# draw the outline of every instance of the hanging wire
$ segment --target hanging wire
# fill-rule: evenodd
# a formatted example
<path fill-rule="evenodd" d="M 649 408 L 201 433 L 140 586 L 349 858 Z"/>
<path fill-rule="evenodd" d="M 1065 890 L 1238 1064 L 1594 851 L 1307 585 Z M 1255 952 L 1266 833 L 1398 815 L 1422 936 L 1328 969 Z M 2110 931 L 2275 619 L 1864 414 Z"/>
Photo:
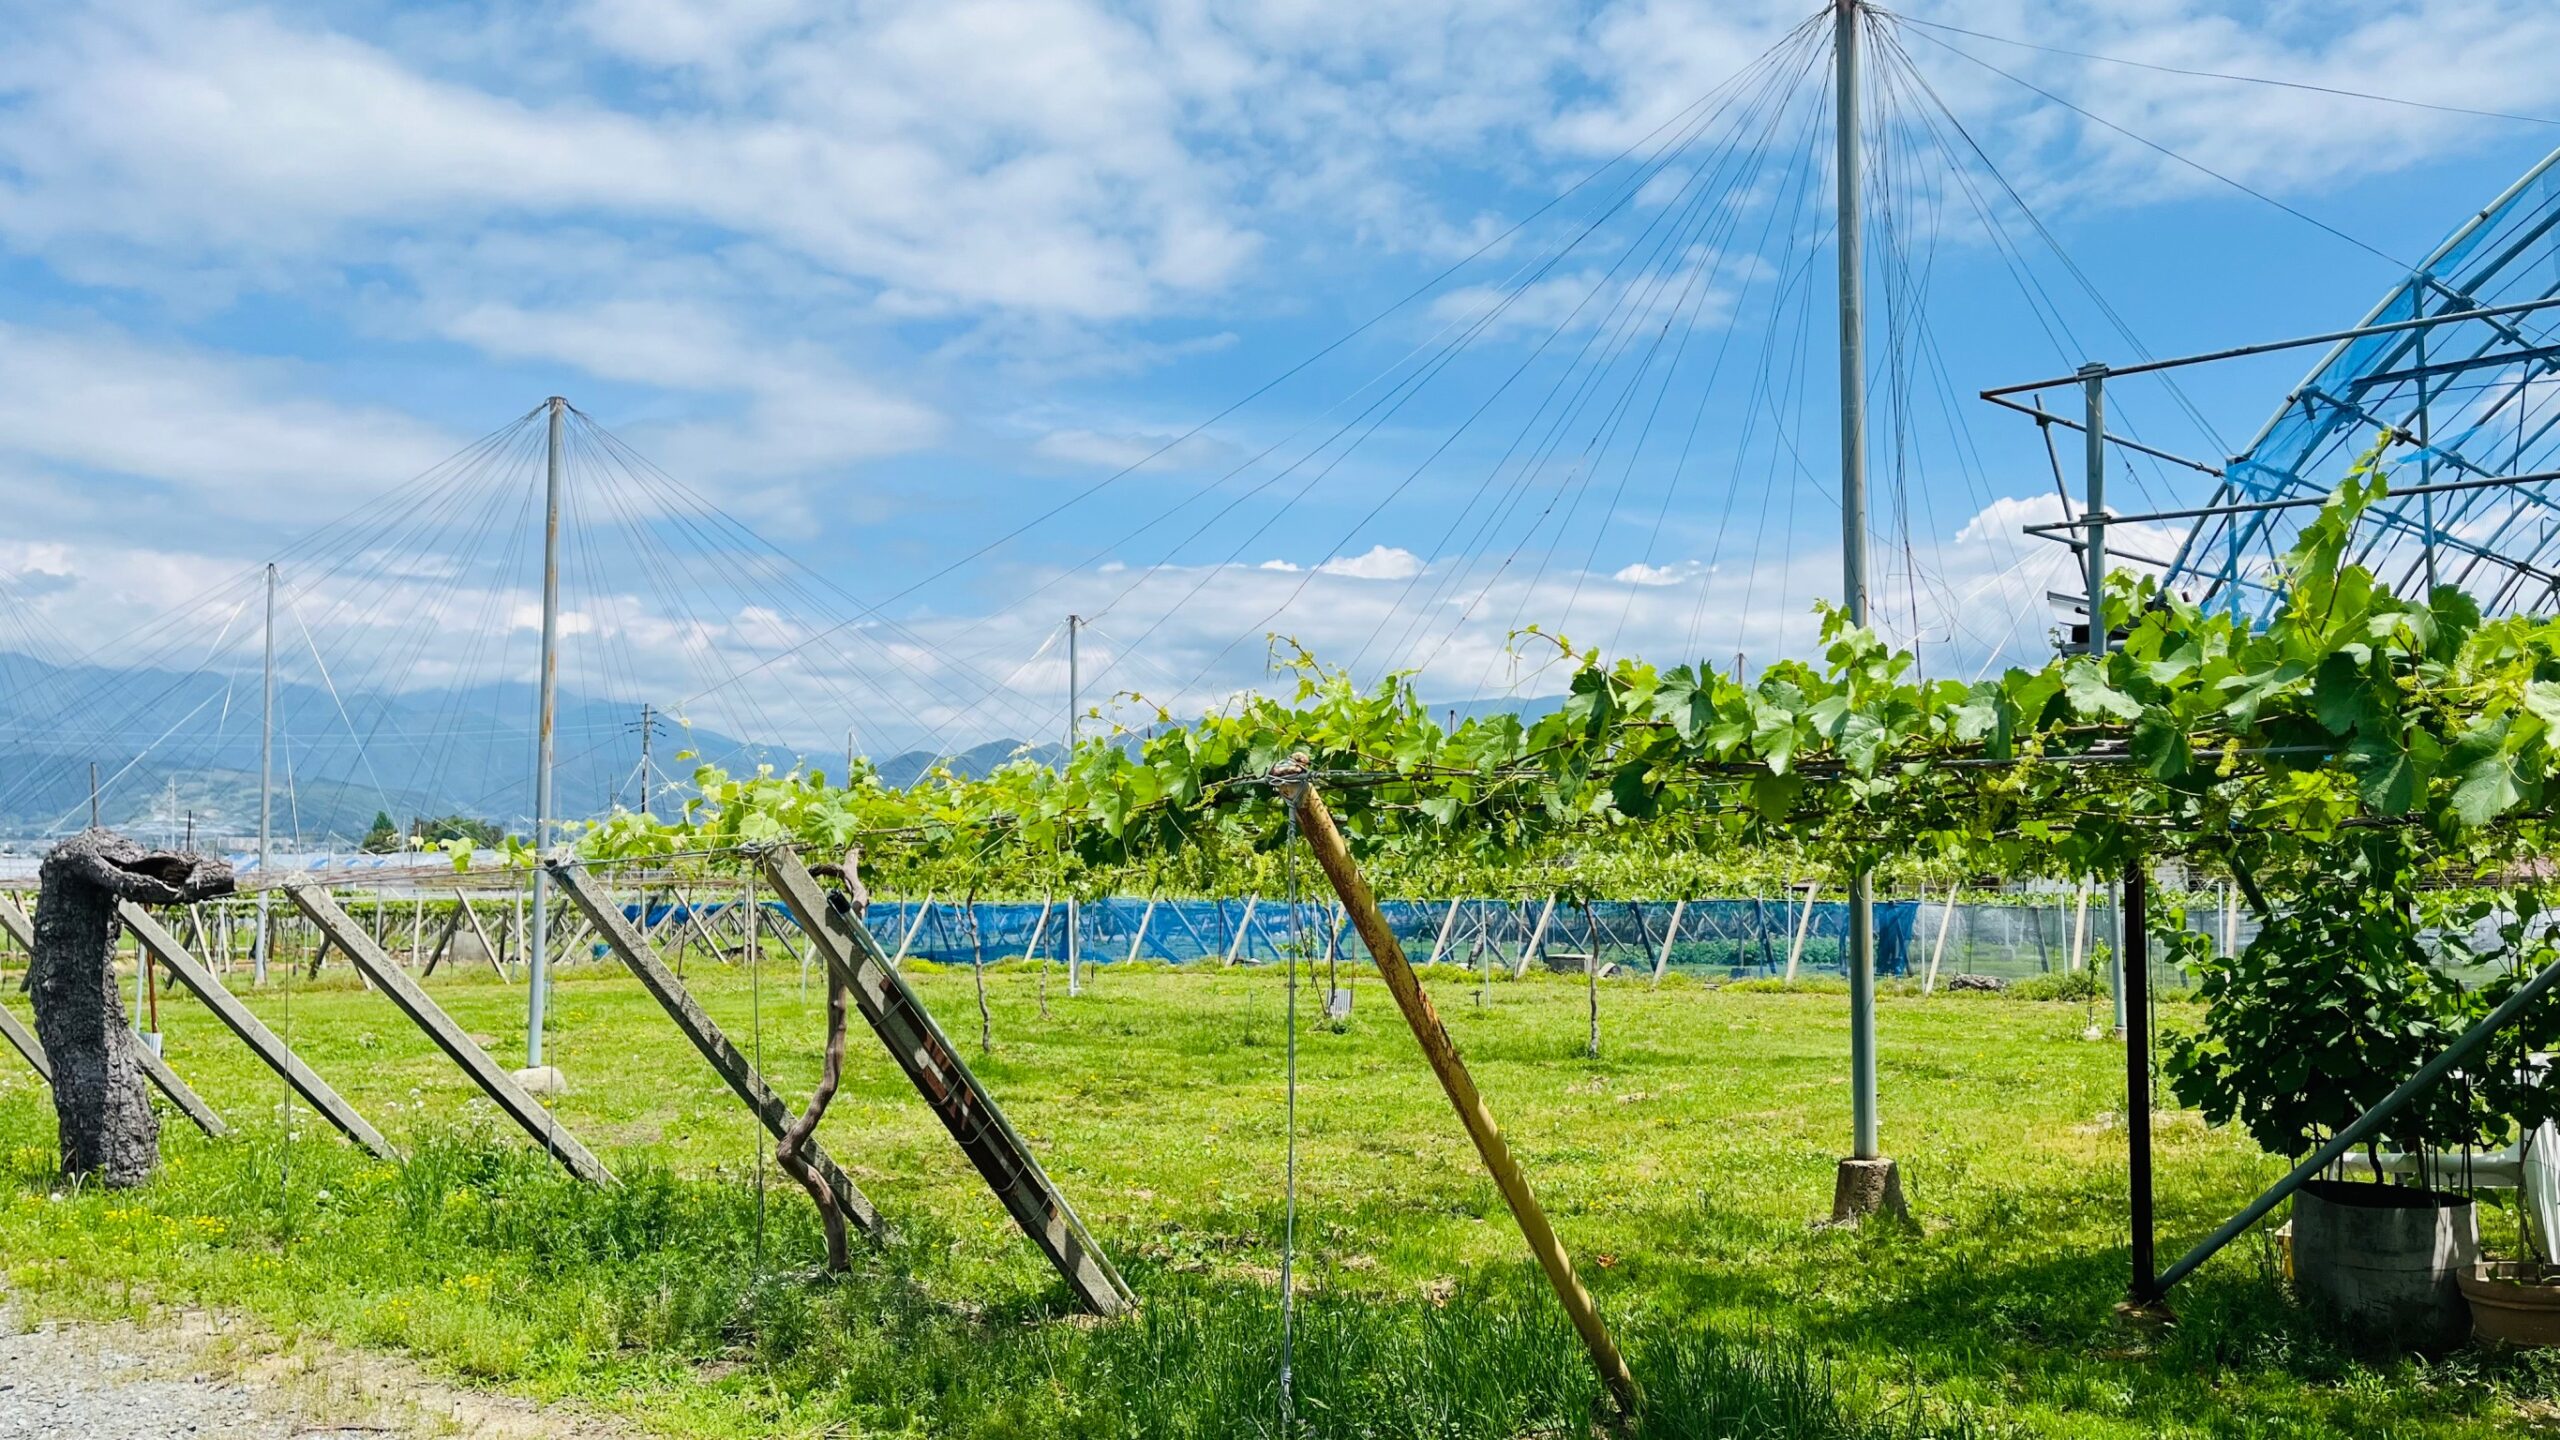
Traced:
<path fill-rule="evenodd" d="M 754 1262 L 756 1273 L 760 1279 L 766 1270 L 767 1206 L 765 1127 L 760 1123 L 749 1126 L 753 1150 L 753 1179 L 756 1203 Z M 762 1046 L 764 1033 L 761 1016 L 761 945 L 751 945 L 749 964 L 751 987 L 751 1021 L 755 1072 L 763 1075 L 765 1063 Z M 717 958 L 716 944 L 713 948 L 713 959 Z"/>
<path fill-rule="evenodd" d="M 1291 950 L 1286 962 L 1285 1051 L 1286 1079 L 1284 1189 L 1284 1218 L 1280 1270 L 1279 1435 L 1285 1440 L 1294 1434 L 1294 1235 L 1297 1207 L 1297 1150 L 1299 953 L 1305 948 L 1302 859 L 1298 817 L 1292 805 L 1287 828 L 1288 877 L 1290 889 Z"/>

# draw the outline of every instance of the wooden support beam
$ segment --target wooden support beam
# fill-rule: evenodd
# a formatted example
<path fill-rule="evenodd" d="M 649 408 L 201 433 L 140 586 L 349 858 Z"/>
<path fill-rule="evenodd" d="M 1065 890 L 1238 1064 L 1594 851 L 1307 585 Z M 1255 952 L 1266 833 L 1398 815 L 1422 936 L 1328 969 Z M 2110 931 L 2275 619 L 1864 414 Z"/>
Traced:
<path fill-rule="evenodd" d="M 1430 965 L 1439 963 L 1445 952 L 1460 910 L 1461 900 L 1453 898 L 1449 903 L 1442 926 L 1438 930 L 1433 948 L 1425 964 Z"/>
<path fill-rule="evenodd" d="M 1314 784 L 1300 777 L 1281 786 L 1310 849 L 1352 918 L 1415 1037 L 1584 1344 L 1621 1414 L 1632 1420 L 1641 1410 L 1641 1397 L 1631 1373 L 1506 1142 L 1449 1035 L 1420 984 Z"/>
<path fill-rule="evenodd" d="M 1223 965 L 1230 967 L 1236 964 L 1248 940 L 1258 897 L 1248 896 L 1231 942 L 1224 956 Z"/>
<path fill-rule="evenodd" d="M 147 911 L 129 902 L 119 902 L 118 915 L 126 927 L 231 1031 L 339 1131 L 380 1159 L 398 1161 L 400 1153 L 367 1121 L 193 958 Z"/>
<path fill-rule="evenodd" d="M 1955 913 L 1956 901 L 1961 889 L 1960 883 L 1951 883 L 1924 977 L 1923 996 L 1933 993 L 1940 970 L 1940 963 Z"/>
<path fill-rule="evenodd" d="M 1159 901 L 1151 898 L 1142 912 L 1141 920 L 1136 928 L 1126 962 L 1133 964 L 1138 960 L 1151 922 Z"/>
<path fill-rule="evenodd" d="M 1039 947 L 1045 934 L 1053 903 L 1051 897 L 1045 895 L 1023 958 L 1028 961 L 1037 959 Z"/>
<path fill-rule="evenodd" d="M 421 975 L 431 977 L 447 953 L 453 940 L 457 938 L 464 921 L 463 907 L 458 905 L 441 927 L 438 942 L 428 955 Z"/>
<path fill-rule="evenodd" d="M 0 1036 L 4 1036 L 11 1047 L 17 1051 L 39 1077 L 49 1085 L 52 1079 L 52 1071 L 49 1059 L 36 1035 L 5 1008 L 0 1008 Z"/>
<path fill-rule="evenodd" d="M 33 934 L 31 922 L 25 911 L 8 895 L 0 894 L 0 926 L 25 952 L 28 962 L 22 969 L 17 988 L 23 993 L 29 989 L 33 970 Z"/>
<path fill-rule="evenodd" d="M 0 1032 L 49 1086 L 52 1076 L 50 1061 L 36 1036 L 4 1009 L 0 1009 Z M 11 897 L 0 895 L 0 932 L 27 954 L 31 973 L 34 950 L 31 922 Z"/>
<path fill-rule="evenodd" d="M 698 938 L 715 961 L 721 958 L 720 948 L 702 917 L 701 910 L 681 888 L 670 886 L 670 892 L 675 898 L 674 914 L 678 918 L 681 934 L 688 929 L 693 937 Z M 686 943 L 680 939 L 680 946 Z"/>
<path fill-rule="evenodd" d="M 915 939 L 929 916 L 934 904 L 933 894 L 929 892 L 903 936 L 897 951 L 890 963 L 894 967 L 903 963 L 908 954 Z"/>
<path fill-rule="evenodd" d="M 1515 981 L 1524 978 L 1529 968 L 1539 951 L 1557 903 L 1552 894 L 1546 901 L 1532 932 L 1513 967 L 1512 977 Z"/>
<path fill-rule="evenodd" d="M 156 1088 L 183 1114 L 205 1134 L 219 1138 L 229 1131 L 217 1112 L 188 1086 L 149 1045 L 135 1036 L 141 1066 Z M 5 1009 L 0 1009 L 0 1033 L 49 1085 L 52 1079 L 52 1066 L 37 1036 Z M 32 960 L 34 938 L 26 916 L 12 903 L 0 897 L 0 931 L 24 948 Z"/>
<path fill-rule="evenodd" d="M 544 862 L 553 881 L 669 1015 L 679 1029 L 778 1142 L 795 1119 L 793 1112 L 698 1004 L 653 947 L 609 899 L 595 892 L 582 866 L 554 860 Z M 846 1217 L 873 1240 L 886 1240 L 890 1232 L 871 1201 L 825 1152 L 813 1135 L 801 1150 L 834 1193 Z"/>
<path fill-rule="evenodd" d="M 1808 936 L 1818 892 L 1818 885 L 1813 881 L 1806 881 L 1804 905 L 1790 945 L 1785 975 L 1786 982 L 1792 983 L 1797 977 L 1800 961 Z"/>
<path fill-rule="evenodd" d="M 777 848 L 764 853 L 765 870 L 776 891 L 849 992 L 861 1014 L 1019 1226 L 1050 1261 L 1087 1308 L 1100 1315 L 1117 1315 L 1135 1306 L 1135 1297 L 1016 1131 L 862 923 L 830 906 L 813 878 L 789 849 Z"/>
<path fill-rule="evenodd" d="M 134 1039 L 139 1051 L 140 1062 L 147 1076 L 169 1101 L 207 1136 L 219 1138 L 229 1134 L 228 1128 L 217 1112 L 168 1066 L 164 1058 L 137 1035 Z"/>
<path fill-rule="evenodd" d="M 1674 948 L 1685 909 L 1685 900 L 1677 900 L 1667 925 L 1652 976 L 1652 984 L 1658 987 L 1665 973 Z"/>
<path fill-rule="evenodd" d="M 609 1186 L 617 1183 L 610 1170 L 500 1067 L 373 942 L 327 891 L 323 881 L 289 883 L 285 893 L 310 921 L 466 1074 L 499 1108 L 572 1175 L 591 1184 Z"/>
<path fill-rule="evenodd" d="M 503 959 L 503 952 L 490 936 L 464 892 L 457 888 L 454 894 L 464 916 L 484 947 L 484 953 L 496 975 L 503 981 L 509 980 Z"/>

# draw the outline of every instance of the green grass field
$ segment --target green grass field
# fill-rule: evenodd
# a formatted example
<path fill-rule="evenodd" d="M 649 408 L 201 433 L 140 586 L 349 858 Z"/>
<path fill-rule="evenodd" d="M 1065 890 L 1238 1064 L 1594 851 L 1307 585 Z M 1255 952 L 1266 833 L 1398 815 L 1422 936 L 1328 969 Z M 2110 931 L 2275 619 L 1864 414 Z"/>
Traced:
<path fill-rule="evenodd" d="M 331 982 L 257 994 L 261 1014 L 413 1158 L 404 1168 L 373 1164 L 339 1141 L 182 994 L 161 1002 L 169 1058 L 244 1134 L 215 1144 L 170 1118 L 165 1177 L 140 1193 L 56 1195 L 50 1103 L 30 1074 L 0 1080 L 0 1256 L 20 1303 L 51 1312 L 119 1313 L 182 1300 L 236 1308 L 280 1329 L 408 1350 L 468 1380 L 586 1401 L 670 1434 L 1197 1436 L 1273 1434 L 1284 1130 L 1285 989 L 1280 973 L 1102 970 L 1079 997 L 1017 965 L 989 973 L 995 1051 L 981 1059 L 970 976 L 921 974 L 921 991 L 1147 1304 L 1134 1321 L 1083 1322 L 859 1022 L 825 1143 L 902 1232 L 846 1281 L 813 1283 L 817 1230 L 804 1197 L 768 1165 L 756 1128 L 633 980 L 583 965 L 558 980 L 552 1058 L 571 1078 L 557 1113 L 625 1176 L 617 1193 L 586 1192 L 550 1169 L 383 998 Z M 1818 1228 L 1848 1125 L 1845 1007 L 1839 996 L 1613 982 L 1602 989 L 1604 1056 L 1588 1061 L 1579 980 L 1474 983 L 1446 974 L 1431 981 L 1445 1017 L 1652 1397 L 1654 1435 L 2474 1436 L 2540 1433 L 2555 1421 L 2560 1368 L 2535 1357 L 2463 1354 L 2440 1362 L 2356 1356 L 2286 1302 L 2265 1236 L 2236 1245 L 2177 1293 L 2173 1327 L 2138 1330 L 2113 1315 L 2126 1272 L 2121 1047 L 2084 1038 L 2083 1004 L 1888 995 L 1881 1003 L 1883 1121 L 1918 1227 Z M 1316 991 L 1301 993 L 1297 1395 L 1306 1434 L 1505 1437 L 1586 1429 L 1597 1387 L 1381 984 L 1362 974 L 1348 1026 L 1314 1023 Z M 822 998 L 777 951 L 761 973 L 694 962 L 697 995 L 788 1095 L 804 1095 L 816 1074 Z M 2172 1256 L 2281 1171 L 2276 1163 L 2180 1114 L 2160 1120 L 2161 1243 Z M 431 981 L 438 999 L 507 1062 L 519 1057 L 523 992 L 483 972 Z"/>

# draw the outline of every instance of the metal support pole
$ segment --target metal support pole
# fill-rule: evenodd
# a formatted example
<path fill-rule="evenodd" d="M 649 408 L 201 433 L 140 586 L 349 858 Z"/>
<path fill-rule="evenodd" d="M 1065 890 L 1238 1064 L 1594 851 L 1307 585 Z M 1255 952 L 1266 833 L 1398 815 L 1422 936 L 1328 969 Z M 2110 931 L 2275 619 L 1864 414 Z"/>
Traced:
<path fill-rule="evenodd" d="M 1067 654 L 1069 669 L 1067 752 L 1061 763 L 1062 776 L 1072 769 L 1080 738 L 1080 679 L 1078 645 L 1081 617 L 1071 613 L 1067 620 Z M 1066 923 L 1065 950 L 1068 996 L 1073 997 L 1080 993 L 1080 952 L 1081 930 L 1078 899 L 1071 888 L 1066 899 Z"/>
<path fill-rule="evenodd" d="M 538 856 L 549 847 L 553 806 L 559 593 L 559 533 L 562 473 L 562 439 L 566 402 L 559 396 L 550 397 L 547 442 L 537 745 L 532 846 Z M 527 1005 L 527 1065 L 541 1067 L 548 988 L 548 872 L 539 866 L 533 871 Z"/>
<path fill-rule="evenodd" d="M 2106 533 L 2104 403 L 2105 367 L 2094 362 L 2081 367 L 2087 430 L 2084 454 L 2084 517 L 2087 527 L 2085 560 L 2089 602 L 2089 654 L 2102 657 L 2107 653 L 2109 637 L 2104 598 L 2107 569 Z"/>
<path fill-rule="evenodd" d="M 2111 919 L 2115 937 L 2111 950 L 2110 984 L 2112 993 L 2113 1031 L 2116 1038 L 2123 1038 L 2128 1034 L 2129 1016 L 2127 998 L 2128 976 L 2131 971 L 2129 957 L 2133 941 L 2132 898 L 2120 889 L 2110 896 Z"/>
<path fill-rule="evenodd" d="M 1861 627 L 1868 622 L 1866 534 L 1867 522 L 1863 286 L 1860 27 L 1863 17 L 1860 0 L 1834 0 L 1838 288 L 1839 397 L 1844 603 L 1848 620 Z M 1872 890 L 1871 876 L 1863 870 L 1850 878 L 1847 970 L 1849 980 L 1854 1161 L 1879 1160 L 1877 1107 Z"/>
<path fill-rule="evenodd" d="M 261 766 L 258 853 L 259 876 L 262 882 L 271 876 L 272 798 L 275 680 L 275 604 L 278 568 L 271 561 L 264 569 L 264 657 L 262 671 Z M 270 888 L 260 888 L 256 900 L 256 932 L 252 946 L 254 983 L 263 987 L 268 977 Z"/>
<path fill-rule="evenodd" d="M 2119 995 L 2126 1046 L 2126 1066 L 2131 1262 L 2131 1296 L 2136 1303 L 2147 1303 L 2157 1297 L 2151 1142 L 2152 1097 L 2149 1048 L 2149 984 L 2147 876 L 2143 861 L 2128 864 L 2123 881 L 2124 944 Z"/>
<path fill-rule="evenodd" d="M 2424 372 L 2426 364 L 2426 329 L 2414 332 L 2415 359 L 2420 373 L 2416 381 L 2419 408 L 2416 418 L 2422 486 L 2432 483 L 2431 409 Z M 2428 593 L 2431 597 L 2438 584 L 2434 498 L 2431 492 L 2421 494 L 2421 537 L 2424 574 Z"/>

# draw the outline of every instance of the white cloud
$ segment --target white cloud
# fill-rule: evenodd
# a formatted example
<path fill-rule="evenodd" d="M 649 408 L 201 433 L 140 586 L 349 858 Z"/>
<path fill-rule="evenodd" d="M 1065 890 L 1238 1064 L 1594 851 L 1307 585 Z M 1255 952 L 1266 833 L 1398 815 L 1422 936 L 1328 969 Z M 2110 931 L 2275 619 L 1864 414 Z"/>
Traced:
<path fill-rule="evenodd" d="M 1032 444 L 1031 451 L 1038 456 L 1067 464 L 1116 471 L 1145 467 L 1150 471 L 1194 469 L 1224 462 L 1232 458 L 1231 448 L 1204 433 L 1185 435 L 1140 432 L 1110 433 L 1077 427 L 1049 431 Z"/>
<path fill-rule="evenodd" d="M 406 415 L 376 407 L 339 405 L 302 396 L 313 382 L 305 367 L 177 346 L 146 344 L 113 330 L 50 331 L 0 322 L 0 456 L 147 481 L 164 490 L 190 494 L 194 504 L 239 517 L 308 516 L 314 504 L 345 510 L 457 448 L 460 442 Z M 145 517 L 129 509 L 123 524 Z"/>
<path fill-rule="evenodd" d="M 1181 107 L 1157 79 L 1144 33 L 1068 2 L 910 7 L 811 31 L 770 53 L 745 97 L 692 97 L 642 115 L 579 98 L 533 103 L 422 73 L 379 47 L 256 12 L 216 14 L 166 2 L 128 24 L 82 16 L 0 60 L 0 78 L 19 98 L 0 145 L 14 178 L 1 228 L 21 246 L 59 251 L 95 238 L 152 252 L 255 258 L 362 254 L 365 234 L 388 225 L 456 229 L 524 215 L 696 223 L 764 241 L 879 286 L 882 304 L 917 315 L 982 305 L 1107 318 L 1146 311 L 1160 295 L 1223 285 L 1254 252 L 1255 236 L 1234 226 L 1217 181 L 1176 139 Z"/>
<path fill-rule="evenodd" d="M 1702 568 L 1698 562 L 1685 562 L 1659 566 L 1643 562 L 1634 562 L 1614 572 L 1610 578 L 1624 583 L 1643 586 L 1667 586 L 1680 584 L 1698 574 Z"/>
<path fill-rule="evenodd" d="M 1421 573 L 1425 565 L 1419 556 L 1402 548 L 1379 544 L 1362 554 L 1332 559 L 1317 567 L 1320 574 L 1370 580 L 1394 580 L 1409 579 Z"/>

